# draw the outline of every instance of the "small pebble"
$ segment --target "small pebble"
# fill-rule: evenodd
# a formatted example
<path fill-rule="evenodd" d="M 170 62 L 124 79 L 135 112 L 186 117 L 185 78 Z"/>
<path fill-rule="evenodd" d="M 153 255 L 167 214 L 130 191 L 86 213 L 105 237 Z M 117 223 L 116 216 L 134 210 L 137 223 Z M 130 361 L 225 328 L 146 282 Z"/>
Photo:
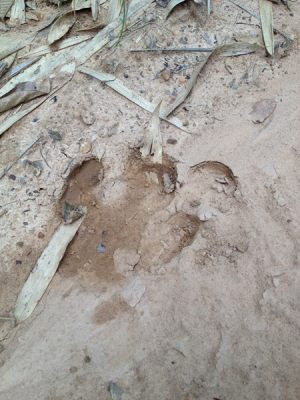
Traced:
<path fill-rule="evenodd" d="M 169 80 L 171 76 L 171 70 L 168 68 L 164 69 L 161 73 L 161 77 L 166 81 L 170 81 Z"/>
<path fill-rule="evenodd" d="M 10 174 L 9 176 L 9 180 L 10 179 L 14 181 L 16 180 L 16 176 L 12 174 Z"/>
<path fill-rule="evenodd" d="M 24 243 L 25 242 L 20 241 L 16 243 L 17 246 L 21 248 L 23 247 Z"/>
<path fill-rule="evenodd" d="M 173 138 L 168 138 L 167 140 L 167 144 L 175 145 L 177 142 L 177 140 Z"/>
<path fill-rule="evenodd" d="M 97 247 L 97 252 L 100 253 L 105 253 L 106 251 L 106 246 L 103 244 L 99 244 Z"/>
<path fill-rule="evenodd" d="M 90 142 L 82 142 L 80 146 L 80 151 L 82 154 L 86 154 L 90 152 L 92 148 L 92 146 Z"/>
<path fill-rule="evenodd" d="M 184 76 L 179 76 L 178 78 L 178 82 L 181 84 L 185 84 L 186 82 L 186 77 Z"/>
<path fill-rule="evenodd" d="M 16 265 L 21 265 L 22 263 L 22 261 L 20 260 L 16 260 Z"/>
<path fill-rule="evenodd" d="M 129 75 L 127 73 L 124 73 L 124 78 L 127 78 L 125 79 L 129 78 Z"/>
<path fill-rule="evenodd" d="M 91 361 L 91 357 L 88 355 L 87 354 L 84 358 L 84 362 L 86 363 L 90 363 Z"/>
<path fill-rule="evenodd" d="M 39 231 L 38 236 L 39 239 L 43 239 L 45 236 L 41 231 L 40 233 Z"/>

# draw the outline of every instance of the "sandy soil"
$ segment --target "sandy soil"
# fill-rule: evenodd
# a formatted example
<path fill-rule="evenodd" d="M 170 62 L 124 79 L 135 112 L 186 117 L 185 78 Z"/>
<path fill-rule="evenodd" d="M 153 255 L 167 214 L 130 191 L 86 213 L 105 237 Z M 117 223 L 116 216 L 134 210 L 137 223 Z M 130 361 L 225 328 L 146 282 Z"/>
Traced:
<path fill-rule="evenodd" d="M 17 296 L 29 273 L 61 220 L 61 211 L 64 200 L 87 206 L 88 213 L 48 289 L 32 316 L 16 327 L 11 320 L 0 320 L 0 400 L 46 400 L 153 399 L 261 400 L 295 400 L 300 398 L 300 298 L 299 294 L 300 152 L 299 131 L 300 57 L 296 43 L 286 56 L 270 60 L 261 53 L 232 58 L 213 57 L 202 72 L 191 95 L 175 113 L 184 122 L 188 133 L 162 121 L 164 163 L 159 167 L 141 160 L 138 151 L 150 115 L 92 78 L 76 72 L 72 81 L 49 100 L 4 134 L 1 140 L 1 169 L 39 136 L 42 140 L 0 181 L 1 223 L 0 315 L 11 316 Z M 199 16 L 190 5 L 179 6 L 166 23 L 160 18 L 165 10 L 154 6 L 148 10 L 156 20 L 140 29 L 127 33 L 118 47 L 98 53 L 85 65 L 113 73 L 129 87 L 155 103 L 162 99 L 170 102 L 183 85 L 199 59 L 195 54 L 131 54 L 127 49 L 151 44 L 168 45 L 203 45 L 216 34 L 219 41 L 238 33 L 260 34 L 255 20 L 226 2 L 215 2 L 213 14 L 207 19 L 204 8 Z M 273 6 L 276 24 L 295 36 L 299 33 L 300 5 L 292 2 L 293 17 L 283 6 Z M 251 113 L 253 105 L 263 99 L 274 99 L 277 105 L 274 112 L 263 124 L 253 124 Z M 166 65 L 174 72 L 167 82 L 159 75 Z M 243 2 L 248 8 L 256 9 L 256 1 Z M 43 171 L 37 170 L 33 161 L 39 161 Z M 46 16 L 53 9 L 49 6 L 43 7 Z M 21 30 L 36 30 L 33 23 Z M 50 136 L 50 130 L 60 133 L 61 137 Z"/>

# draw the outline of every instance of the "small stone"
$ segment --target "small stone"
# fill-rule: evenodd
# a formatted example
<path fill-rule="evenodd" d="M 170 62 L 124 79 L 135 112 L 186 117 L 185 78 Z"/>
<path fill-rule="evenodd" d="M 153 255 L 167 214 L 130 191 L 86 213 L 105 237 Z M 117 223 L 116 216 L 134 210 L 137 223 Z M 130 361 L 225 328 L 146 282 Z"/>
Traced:
<path fill-rule="evenodd" d="M 178 82 L 181 84 L 185 84 L 186 82 L 186 77 L 184 76 L 179 76 L 178 78 Z"/>
<path fill-rule="evenodd" d="M 22 261 L 20 260 L 16 260 L 16 265 L 21 265 L 22 263 Z"/>
<path fill-rule="evenodd" d="M 129 75 L 127 73 L 124 73 L 124 78 L 127 78 L 125 79 L 129 78 Z"/>
<path fill-rule="evenodd" d="M 8 178 L 14 181 L 16 180 L 16 176 L 12 174 L 11 174 L 7 177 L 10 177 Z"/>
<path fill-rule="evenodd" d="M 187 121 L 183 121 L 182 125 L 184 126 L 188 126 L 189 124 L 189 122 Z"/>
<path fill-rule="evenodd" d="M 106 251 L 106 247 L 105 245 L 101 243 L 101 244 L 98 245 L 96 249 L 98 253 L 105 253 Z"/>
<path fill-rule="evenodd" d="M 63 137 L 59 132 L 51 129 L 48 129 L 48 134 L 54 142 L 55 141 L 61 141 Z"/>
<path fill-rule="evenodd" d="M 89 153 L 90 152 L 91 152 L 92 147 L 91 143 L 86 141 L 87 142 L 82 142 L 80 146 L 80 153 L 85 154 Z"/>
<path fill-rule="evenodd" d="M 25 242 L 20 241 L 16 243 L 17 246 L 21 248 L 23 247 L 24 243 Z"/>
<path fill-rule="evenodd" d="M 87 354 L 84 358 L 84 362 L 86 363 L 90 363 L 91 361 L 91 357 L 88 355 Z"/>
<path fill-rule="evenodd" d="M 43 239 L 45 237 L 44 233 L 40 232 L 39 231 L 38 235 L 37 235 L 39 239 Z"/>
<path fill-rule="evenodd" d="M 112 400 L 120 400 L 122 399 L 123 391 L 121 387 L 116 383 L 112 381 L 109 384 L 108 390 L 109 390 Z"/>
<path fill-rule="evenodd" d="M 177 140 L 173 138 L 168 138 L 167 140 L 167 144 L 169 144 L 173 145 L 177 144 Z"/>
<path fill-rule="evenodd" d="M 166 81 L 170 81 L 169 80 L 171 76 L 171 70 L 168 68 L 164 69 L 161 73 L 161 77 Z"/>
<path fill-rule="evenodd" d="M 72 368 L 71 366 L 69 370 L 70 372 L 71 373 L 75 373 L 79 370 L 78 369 L 76 366 L 72 366 Z"/>

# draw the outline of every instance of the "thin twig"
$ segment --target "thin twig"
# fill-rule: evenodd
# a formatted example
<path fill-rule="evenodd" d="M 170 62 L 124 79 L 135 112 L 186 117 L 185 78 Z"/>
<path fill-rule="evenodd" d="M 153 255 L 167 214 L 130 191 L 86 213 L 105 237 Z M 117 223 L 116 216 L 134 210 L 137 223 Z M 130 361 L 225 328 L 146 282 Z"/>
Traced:
<path fill-rule="evenodd" d="M 148 48 L 142 49 L 144 48 L 130 49 L 129 51 L 134 53 L 141 52 L 211 52 L 215 49 L 211 48 L 197 48 L 199 47 L 192 48 L 194 47 L 188 48 L 178 48 L 174 47 L 164 48 L 158 48 L 154 47 L 156 48 Z"/>

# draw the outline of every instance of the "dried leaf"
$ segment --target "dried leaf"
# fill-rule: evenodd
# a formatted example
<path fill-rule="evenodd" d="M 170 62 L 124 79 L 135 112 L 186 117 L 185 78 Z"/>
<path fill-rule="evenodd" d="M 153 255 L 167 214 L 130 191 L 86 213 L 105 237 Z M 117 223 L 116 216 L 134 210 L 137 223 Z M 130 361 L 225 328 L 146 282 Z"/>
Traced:
<path fill-rule="evenodd" d="M 110 0 L 109 2 L 109 6 L 107 19 L 107 23 L 109 24 L 120 16 L 121 8 L 121 0 Z M 124 1 L 126 0 L 122 0 Z"/>
<path fill-rule="evenodd" d="M 69 11 L 64 14 L 57 19 L 52 26 L 48 35 L 48 42 L 50 45 L 61 38 L 62 37 L 69 31 L 74 24 L 76 20 L 76 18 L 73 11 Z"/>
<path fill-rule="evenodd" d="M 262 32 L 265 45 L 267 53 L 272 56 L 274 55 L 274 44 L 273 23 L 272 4 L 270 1 L 266 0 L 259 0 L 260 13 L 261 23 Z"/>
<path fill-rule="evenodd" d="M 64 86 L 72 79 L 73 75 L 73 73 L 63 84 L 56 88 L 49 94 L 39 102 L 34 104 L 26 109 L 27 110 L 22 110 L 10 116 L 0 123 L 0 136 L 7 130 L 17 122 L 42 104 L 51 96 L 56 92 L 62 88 Z"/>
<path fill-rule="evenodd" d="M 187 82 L 185 86 L 178 94 L 174 102 L 167 106 L 163 108 L 162 112 L 161 110 L 161 115 L 166 118 L 167 117 L 181 104 L 183 103 L 191 91 L 195 84 L 198 76 L 210 57 L 212 53 L 208 53 L 200 63 L 195 69 L 191 77 Z"/>
<path fill-rule="evenodd" d="M 48 27 L 59 17 L 60 13 L 58 12 L 56 13 L 54 12 L 44 20 L 44 21 L 40 27 L 37 31 L 39 32 L 47 28 Z"/>
<path fill-rule="evenodd" d="M 98 71 L 93 70 L 85 67 L 81 67 L 77 70 L 91 76 L 99 80 L 116 91 L 120 94 L 147 111 L 153 113 L 155 109 L 155 105 L 140 96 L 135 92 L 123 85 L 121 81 L 115 78 L 115 76 Z M 160 112 L 160 118 L 162 118 L 180 129 L 185 130 L 182 123 L 179 119 L 174 117 L 168 118 L 164 118 Z"/>
<path fill-rule="evenodd" d="M 28 102 L 33 99 L 49 93 L 50 91 L 50 82 L 48 79 L 39 83 L 31 82 L 19 83 L 13 90 L 3 97 L 0 98 L 0 113 L 8 110 L 22 103 Z"/>
<path fill-rule="evenodd" d="M 260 44 L 256 42 L 256 43 L 234 42 L 233 43 L 225 44 L 220 46 L 215 50 L 215 54 L 218 55 L 226 57 L 230 57 L 243 55 L 253 53 L 262 48 Z"/>
<path fill-rule="evenodd" d="M 99 9 L 99 0 L 91 0 L 91 4 L 92 14 L 93 20 L 96 21 L 98 17 Z"/>
<path fill-rule="evenodd" d="M 13 63 L 16 57 L 16 53 L 13 54 L 5 58 L 4 60 L 0 61 L 0 77 L 2 77 L 9 69 Z"/>
<path fill-rule="evenodd" d="M 50 283 L 69 244 L 74 237 L 80 226 L 84 218 L 83 216 L 72 224 L 61 224 L 55 232 L 37 262 L 25 283 L 18 297 L 15 308 L 14 313 L 17 322 L 23 321 L 31 315 Z"/>
<path fill-rule="evenodd" d="M 14 66 L 10 72 L 9 74 L 9 78 L 11 78 L 17 75 L 21 72 L 23 71 L 30 66 L 37 62 L 40 58 L 41 57 L 34 57 L 36 58 L 29 59 Z"/>
<path fill-rule="evenodd" d="M 23 0 L 15 0 L 13 5 L 11 9 L 10 16 L 10 20 L 20 22 L 18 23 L 23 24 L 26 22 L 25 7 L 25 1 Z"/>
<path fill-rule="evenodd" d="M 148 128 L 146 129 L 144 139 L 144 144 L 141 150 L 141 154 L 143 158 L 147 157 L 149 155 L 153 155 L 153 162 L 162 164 L 162 138 L 159 125 L 160 125 L 160 116 L 159 118 L 160 111 L 161 101 L 156 107 L 149 122 Z"/>
<path fill-rule="evenodd" d="M 0 3 L 0 20 L 4 19 L 4 18 L 8 12 L 11 8 L 14 1 L 15 0 L 1 0 Z"/>
<path fill-rule="evenodd" d="M 22 110 L 5 119 L 5 120 L 0 123 L 0 136 L 13 125 L 25 116 L 31 112 L 45 101 L 44 99 L 39 102 L 31 106 L 25 110 Z"/>
<path fill-rule="evenodd" d="M 176 6 L 185 1 L 186 0 L 171 0 L 168 4 L 167 8 L 166 6 L 166 12 L 167 10 L 166 16 L 165 18 L 167 19 L 169 15 Z"/>
<path fill-rule="evenodd" d="M 26 14 L 26 18 L 27 22 L 28 20 L 39 21 L 40 19 L 40 14 L 34 11 L 27 11 Z"/>
<path fill-rule="evenodd" d="M 88 34 L 85 34 L 81 35 L 77 35 L 61 41 L 56 45 L 56 47 L 55 51 L 58 51 L 78 44 L 88 40 L 92 38 L 93 36 Z M 38 47 L 23 55 L 22 54 L 22 58 L 35 57 L 39 57 L 45 55 L 54 51 L 52 47 L 48 45 L 43 45 Z"/>
<path fill-rule="evenodd" d="M 78 64 L 83 64 L 94 54 L 103 48 L 108 43 L 111 41 L 111 37 L 113 34 L 117 38 L 122 28 L 122 21 L 116 20 L 95 35 L 94 38 L 86 43 L 81 43 L 76 46 L 51 54 L 49 54 L 44 57 L 33 66 L 24 71 L 23 74 L 11 79 L 7 84 L 0 88 L 0 97 L 8 92 L 20 82 L 40 79 L 48 75 L 56 68 L 68 62 L 74 61 Z M 129 28 L 135 24 L 139 18 L 143 17 L 145 9 L 152 3 L 152 0 L 132 0 L 129 5 L 127 15 L 126 27 Z M 4 35 L 0 36 L 0 57 L 2 52 L 1 42 Z M 2 57 L 3 58 L 17 50 L 11 51 Z M 23 45 L 19 47 L 25 47 Z"/>
<path fill-rule="evenodd" d="M 21 36 L 18 34 L 1 34 L 0 37 L 0 60 L 14 53 L 24 47 L 32 40 L 33 36 L 30 36 L 25 38 Z"/>
<path fill-rule="evenodd" d="M 72 9 L 78 11 L 82 9 L 91 8 L 91 0 L 73 0 L 72 3 Z"/>
<path fill-rule="evenodd" d="M 78 29 L 76 32 L 82 32 L 89 31 L 93 30 L 100 29 L 104 28 L 106 24 L 102 22 L 100 22 L 98 23 L 93 25 Z"/>

